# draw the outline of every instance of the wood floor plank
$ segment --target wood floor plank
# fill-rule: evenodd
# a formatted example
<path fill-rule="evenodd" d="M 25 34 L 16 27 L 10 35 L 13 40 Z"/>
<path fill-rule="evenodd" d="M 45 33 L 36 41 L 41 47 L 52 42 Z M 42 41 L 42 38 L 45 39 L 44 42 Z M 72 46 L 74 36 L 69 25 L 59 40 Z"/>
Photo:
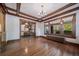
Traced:
<path fill-rule="evenodd" d="M 21 38 L 21 40 L 18 40 L 13 42 L 9 42 L 6 46 L 6 48 L 3 48 L 6 50 L 2 52 L 0 52 L 0 56 L 79 56 L 79 46 L 75 46 L 73 45 L 60 43 L 45 39 L 46 38 L 39 37 L 37 38 L 31 37 L 29 38 Z"/>

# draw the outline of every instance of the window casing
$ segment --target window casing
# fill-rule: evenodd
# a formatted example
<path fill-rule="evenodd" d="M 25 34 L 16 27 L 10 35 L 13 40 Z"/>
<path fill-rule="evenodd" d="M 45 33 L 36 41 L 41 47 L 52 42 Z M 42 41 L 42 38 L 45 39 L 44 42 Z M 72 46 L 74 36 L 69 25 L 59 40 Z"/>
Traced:
<path fill-rule="evenodd" d="M 75 36 L 76 28 L 75 30 L 76 24 L 76 14 L 73 14 L 73 15 L 62 17 L 58 19 L 54 20 L 50 22 L 47 22 L 50 24 L 46 25 L 45 26 L 45 31 L 46 33 L 50 33 L 52 35 L 56 35 L 68 37 L 75 38 Z M 46 30 L 46 28 L 47 28 L 47 29 Z"/>

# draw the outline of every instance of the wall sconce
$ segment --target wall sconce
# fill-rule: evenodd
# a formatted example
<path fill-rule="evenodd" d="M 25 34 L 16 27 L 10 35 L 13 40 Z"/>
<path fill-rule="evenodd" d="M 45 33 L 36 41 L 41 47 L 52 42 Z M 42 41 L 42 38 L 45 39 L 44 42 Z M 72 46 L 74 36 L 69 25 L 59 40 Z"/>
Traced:
<path fill-rule="evenodd" d="M 2 32 L 1 23 L 0 25 L 0 32 Z"/>

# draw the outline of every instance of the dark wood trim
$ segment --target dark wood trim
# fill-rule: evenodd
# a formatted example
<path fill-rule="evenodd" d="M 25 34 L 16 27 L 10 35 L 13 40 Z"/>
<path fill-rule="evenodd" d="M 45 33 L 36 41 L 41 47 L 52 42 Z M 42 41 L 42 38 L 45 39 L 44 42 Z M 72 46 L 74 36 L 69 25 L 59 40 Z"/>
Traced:
<path fill-rule="evenodd" d="M 17 10 L 16 14 L 18 14 L 20 11 L 21 3 L 16 3 L 16 12 Z"/>
<path fill-rule="evenodd" d="M 69 17 L 74 15 L 76 13 L 67 15 L 54 19 L 53 19 L 49 21 L 43 22 L 46 23 L 57 20 L 58 19 Z"/>
<path fill-rule="evenodd" d="M 78 3 L 70 3 L 62 7 L 51 13 L 43 17 L 42 18 L 42 19 L 54 14 L 61 11 L 70 7 Z"/>
<path fill-rule="evenodd" d="M 74 35 L 72 35 L 75 39 L 76 37 L 76 14 L 73 15 L 72 24 L 72 34 Z"/>
<path fill-rule="evenodd" d="M 7 10 L 4 3 L 0 3 L 0 8 L 4 14 L 8 11 Z"/>
<path fill-rule="evenodd" d="M 22 14 L 26 16 L 30 16 L 28 17 L 34 18 L 38 20 L 40 18 L 34 17 L 36 16 L 29 15 L 25 13 L 21 12 L 18 13 Z"/>
<path fill-rule="evenodd" d="M 79 7 L 75 7 L 77 8 L 74 8 L 70 10 L 65 11 L 59 14 L 49 17 L 41 21 L 41 22 L 44 21 L 57 17 L 63 15 L 74 11 L 79 10 Z"/>
<path fill-rule="evenodd" d="M 2 3 L 2 4 L 4 8 L 6 13 L 8 11 L 6 7 L 5 3 Z"/>
<path fill-rule="evenodd" d="M 72 35 L 70 36 L 65 35 L 63 31 L 65 29 L 62 28 L 61 30 L 61 34 L 58 34 L 65 37 L 76 38 L 76 33 L 75 35 L 76 31 L 76 13 L 69 15 L 58 18 L 50 21 L 50 22 L 53 21 L 58 20 L 56 19 L 61 19 L 61 20 L 64 18 L 68 17 L 73 16 L 72 23 Z M 57 34 L 52 34 L 52 33 L 49 35 L 55 35 Z M 49 26 L 53 25 L 54 24 L 49 24 Z M 62 26 L 60 26 L 63 27 L 63 23 L 62 25 L 61 23 Z M 44 27 L 45 29 L 45 24 Z M 47 23 L 46 21 L 45 23 Z M 62 21 L 62 22 L 63 22 L 64 21 Z M 48 21 L 48 23 L 49 23 L 49 22 Z M 57 24 L 57 23 L 56 22 L 56 24 Z M 45 33 L 45 30 L 44 31 Z"/>
<path fill-rule="evenodd" d="M 34 22 L 28 21 L 23 19 L 19 19 L 24 23 L 20 23 L 23 24 L 27 22 L 30 22 L 34 24 L 37 24 Z"/>
<path fill-rule="evenodd" d="M 21 12 L 18 13 L 21 14 L 31 18 L 38 19 L 36 20 L 40 19 L 34 16 L 30 15 L 29 15 L 25 13 Z M 12 11 L 16 12 L 18 11 L 14 9 L 9 7 L 6 7 L 7 9 Z"/>
<path fill-rule="evenodd" d="M 30 27 L 32 26 L 33 23 L 35 25 L 34 28 L 34 35 L 33 35 L 35 38 L 36 34 L 36 24 L 37 23 L 29 21 L 25 21 L 24 25 L 26 23 L 28 23 Z M 21 37 L 21 32 L 25 32 L 26 31 L 21 31 L 21 27 L 22 23 L 21 24 L 22 21 L 21 20 L 24 20 L 22 19 L 20 19 L 20 39 L 21 39 L 22 35 Z M 28 30 L 29 34 L 31 34 L 30 29 L 29 32 Z M 27 36 L 26 35 L 26 37 L 27 37 Z M 30 26 L 30 25 L 31 25 L 31 26 Z"/>
<path fill-rule="evenodd" d="M 19 22 L 20 22 L 19 24 L 20 28 L 19 27 L 20 33 L 20 40 L 21 38 L 21 20 L 19 18 Z"/>
<path fill-rule="evenodd" d="M 75 16 L 76 18 L 76 13 L 72 14 L 74 15 L 70 15 L 73 16 L 71 23 L 72 23 L 72 35 L 70 35 L 71 37 L 69 38 L 76 38 L 76 33 L 75 35 L 76 31 L 76 27 L 75 29 L 76 25 L 76 20 Z M 63 36 L 66 36 L 64 33 L 63 31 Z M 64 21 L 63 24 L 62 25 L 64 25 Z M 68 17 L 70 17 L 69 15 Z M 64 30 L 63 28 L 62 30 Z M 65 18 L 66 18 L 66 17 L 65 16 Z M 62 19 L 63 19 L 63 18 L 62 17 Z M 63 27 L 64 26 L 62 26 L 62 27 Z"/>
<path fill-rule="evenodd" d="M 38 20 L 39 18 L 36 17 L 31 15 L 25 14 L 27 13 L 19 12 L 19 11 L 21 3 L 17 3 L 17 10 L 14 9 L 9 7 L 5 7 L 9 10 L 11 10 L 17 13 L 18 11 L 19 13 L 20 14 L 33 18 Z M 63 10 L 67 8 L 76 4 L 78 3 L 70 3 L 65 6 L 57 10 L 56 11 L 49 14 L 48 15 L 50 16 L 51 15 L 58 12 Z M 45 20 L 39 21 L 38 22 L 46 21 L 46 19 Z M 47 16 L 43 17 L 41 19 L 46 17 L 49 17 Z M 48 19 L 50 18 L 47 18 Z"/>
<path fill-rule="evenodd" d="M 15 39 L 17 40 L 13 39 L 15 40 L 8 40 L 6 45 L 10 45 L 8 44 L 13 43 L 17 41 L 20 41 L 20 39 Z"/>
<path fill-rule="evenodd" d="M 69 42 L 65 40 L 64 39 L 64 43 L 63 41 L 62 44 L 66 44 L 71 45 L 79 46 L 79 44 L 71 42 Z M 49 40 L 54 41 L 60 43 L 62 43 L 54 40 L 52 40 L 48 38 L 46 37 L 48 36 L 44 37 L 46 36 L 41 36 L 41 37 L 46 39 Z"/>
<path fill-rule="evenodd" d="M 6 9 L 16 12 L 18 11 L 16 10 L 6 6 Z"/>
<path fill-rule="evenodd" d="M 8 14 L 20 17 L 26 19 L 34 21 L 38 21 L 39 20 L 35 20 L 24 16 L 22 16 L 15 14 L 8 12 L 6 13 Z"/>

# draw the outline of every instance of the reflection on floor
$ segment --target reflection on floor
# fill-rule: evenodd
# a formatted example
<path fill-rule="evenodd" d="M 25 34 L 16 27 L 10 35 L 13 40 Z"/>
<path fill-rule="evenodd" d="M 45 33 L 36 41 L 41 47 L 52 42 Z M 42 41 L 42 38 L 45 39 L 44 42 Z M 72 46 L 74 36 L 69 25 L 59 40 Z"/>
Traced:
<path fill-rule="evenodd" d="M 79 46 L 68 45 L 56 42 L 51 41 L 40 37 L 36 38 L 32 37 L 28 38 L 23 38 L 20 40 L 15 41 L 8 43 L 7 47 L 6 45 L 6 50 L 4 52 L 0 53 L 0 55 L 9 56 L 66 56 L 79 55 Z"/>

